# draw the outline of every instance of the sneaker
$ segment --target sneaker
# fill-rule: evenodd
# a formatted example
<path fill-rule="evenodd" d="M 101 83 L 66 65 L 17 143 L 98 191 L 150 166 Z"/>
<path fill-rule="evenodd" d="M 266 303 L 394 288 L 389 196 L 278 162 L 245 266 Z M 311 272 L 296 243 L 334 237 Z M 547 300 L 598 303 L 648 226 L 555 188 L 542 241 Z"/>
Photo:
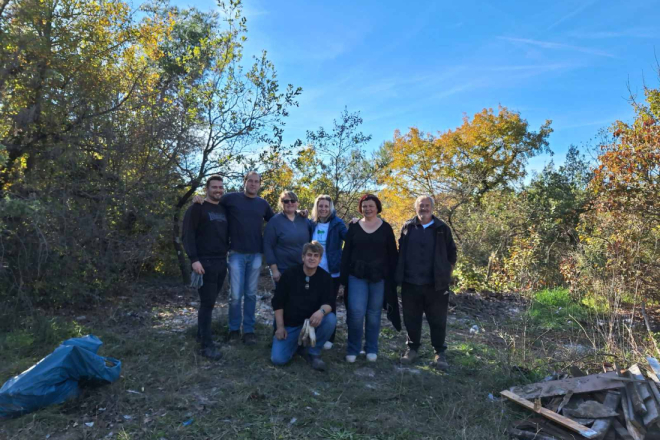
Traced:
<path fill-rule="evenodd" d="M 227 342 L 230 344 L 234 344 L 240 341 L 240 332 L 238 331 L 230 331 L 227 337 Z"/>
<path fill-rule="evenodd" d="M 313 369 L 317 371 L 325 371 L 326 369 L 326 365 L 324 361 L 318 356 L 307 354 L 306 359 Z"/>
<path fill-rule="evenodd" d="M 347 355 L 345 358 L 348 363 L 354 363 L 356 360 L 357 356 L 353 355 Z"/>
<path fill-rule="evenodd" d="M 444 353 L 439 353 L 435 355 L 434 361 L 435 367 L 439 369 L 444 371 L 448 370 L 449 366 L 446 357 Z"/>
<path fill-rule="evenodd" d="M 253 333 L 245 333 L 243 336 L 243 343 L 246 345 L 254 345 L 257 343 L 257 339 L 255 334 Z"/>
<path fill-rule="evenodd" d="M 333 343 L 327 340 L 323 346 L 324 351 L 325 350 L 329 350 L 333 347 Z"/>
<path fill-rule="evenodd" d="M 218 360 L 222 358 L 222 354 L 218 348 L 214 346 L 210 346 L 203 349 L 202 348 L 201 354 L 205 357 L 212 360 Z"/>
<path fill-rule="evenodd" d="M 366 355 L 367 361 L 372 362 L 376 362 L 377 358 L 377 354 L 373 353 L 369 353 Z"/>
<path fill-rule="evenodd" d="M 365 350 L 361 350 L 359 354 L 361 355 L 365 355 L 366 354 Z"/>

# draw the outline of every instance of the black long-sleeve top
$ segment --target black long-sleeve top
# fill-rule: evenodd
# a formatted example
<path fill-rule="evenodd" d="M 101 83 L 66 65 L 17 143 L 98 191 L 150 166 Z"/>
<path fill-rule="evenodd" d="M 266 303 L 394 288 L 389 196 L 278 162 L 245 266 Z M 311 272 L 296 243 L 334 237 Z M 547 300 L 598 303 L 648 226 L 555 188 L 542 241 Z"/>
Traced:
<path fill-rule="evenodd" d="M 322 305 L 327 305 L 331 307 L 335 300 L 332 285 L 332 278 L 326 271 L 319 267 L 313 275 L 309 277 L 304 273 L 303 265 L 299 264 L 288 269 L 283 273 L 277 285 L 276 291 L 272 301 L 273 310 L 283 309 L 284 325 L 288 327 L 295 327 L 303 325 L 305 320 L 310 318 L 312 314 L 319 310 Z M 304 287 L 309 284 L 309 288 Z"/>
<path fill-rule="evenodd" d="M 346 286 L 348 282 L 349 275 L 375 282 L 389 278 L 393 275 L 396 268 L 398 252 L 396 246 L 396 240 L 391 225 L 383 220 L 382 224 L 375 232 L 368 233 L 357 223 L 350 225 L 345 239 L 345 243 L 342 255 L 341 274 L 341 283 Z"/>
<path fill-rule="evenodd" d="M 226 257 L 229 248 L 228 237 L 228 224 L 225 207 L 205 201 L 201 204 L 192 204 L 185 213 L 183 224 L 183 240 L 184 248 L 188 256 L 192 263 L 204 258 L 217 259 Z"/>

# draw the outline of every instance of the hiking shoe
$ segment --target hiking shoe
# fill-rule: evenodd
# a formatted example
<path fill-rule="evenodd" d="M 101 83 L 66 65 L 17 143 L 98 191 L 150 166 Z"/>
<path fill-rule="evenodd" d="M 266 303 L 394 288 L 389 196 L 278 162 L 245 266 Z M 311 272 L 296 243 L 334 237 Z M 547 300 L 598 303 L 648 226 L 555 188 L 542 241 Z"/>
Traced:
<path fill-rule="evenodd" d="M 439 369 L 444 371 L 448 370 L 449 366 L 446 357 L 444 353 L 439 353 L 435 355 L 434 362 L 435 367 Z"/>
<path fill-rule="evenodd" d="M 212 360 L 219 360 L 222 358 L 222 354 L 218 348 L 214 346 L 208 346 L 210 347 L 203 348 L 201 352 L 202 356 Z"/>
<path fill-rule="evenodd" d="M 255 334 L 253 333 L 245 333 L 243 336 L 243 343 L 246 345 L 256 345 L 257 343 L 257 339 Z"/>
<path fill-rule="evenodd" d="M 227 337 L 227 342 L 230 344 L 234 344 L 240 341 L 240 332 L 238 331 L 230 331 Z"/>
<path fill-rule="evenodd" d="M 306 357 L 307 362 L 309 363 L 314 370 L 319 371 L 325 371 L 326 369 L 326 365 L 324 361 L 318 356 L 308 354 Z"/>
<path fill-rule="evenodd" d="M 408 348 L 406 351 L 406 353 L 402 356 L 401 361 L 403 363 L 413 363 L 416 359 L 418 357 L 418 353 L 416 350 Z"/>
<path fill-rule="evenodd" d="M 357 357 L 354 355 L 346 355 L 346 357 L 345 358 L 348 363 L 353 363 L 355 362 Z"/>
<path fill-rule="evenodd" d="M 376 362 L 377 358 L 377 354 L 373 353 L 368 353 L 366 356 L 367 361 L 372 362 Z"/>
<path fill-rule="evenodd" d="M 326 341 L 323 346 L 324 351 L 325 350 L 329 350 L 333 347 L 333 343 L 329 341 Z"/>

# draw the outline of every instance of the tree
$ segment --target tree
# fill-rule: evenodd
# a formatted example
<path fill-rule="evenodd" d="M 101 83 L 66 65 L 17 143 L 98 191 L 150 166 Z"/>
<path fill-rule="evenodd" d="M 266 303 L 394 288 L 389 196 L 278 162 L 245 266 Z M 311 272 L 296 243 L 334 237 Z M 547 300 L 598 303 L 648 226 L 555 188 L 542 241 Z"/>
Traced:
<path fill-rule="evenodd" d="M 386 186 L 382 193 L 389 202 L 399 199 L 410 200 L 419 195 L 426 194 L 433 196 L 443 215 L 456 234 L 459 242 L 463 239 L 460 228 L 454 221 L 455 213 L 467 204 L 477 204 L 485 194 L 495 189 L 502 188 L 526 175 L 525 169 L 528 159 L 542 152 L 550 152 L 547 139 L 552 130 L 548 120 L 535 132 L 530 130 L 528 122 L 517 113 L 501 106 L 496 114 L 492 109 L 485 109 L 470 119 L 465 115 L 462 126 L 433 136 L 413 127 L 405 136 L 397 131 L 391 144 L 385 144 L 383 154 L 391 159 L 382 177 L 382 181 Z"/>
<path fill-rule="evenodd" d="M 358 130 L 364 121 L 358 112 L 351 113 L 345 108 L 338 119 L 333 120 L 332 131 L 327 131 L 322 127 L 315 131 L 307 130 L 307 147 L 300 151 L 294 163 L 298 176 L 298 185 L 310 193 L 309 197 L 325 193 L 332 197 L 339 216 L 345 217 L 356 212 L 356 205 L 360 194 L 370 190 L 375 191 L 377 175 L 383 164 L 374 157 L 369 157 L 365 149 L 366 144 L 372 139 L 371 135 L 366 135 Z"/>
<path fill-rule="evenodd" d="M 250 146 L 259 145 L 280 144 L 282 133 L 281 119 L 288 115 L 288 106 L 297 105 L 296 98 L 302 90 L 289 85 L 284 92 L 280 91 L 274 66 L 267 58 L 265 52 L 256 59 L 248 71 L 244 71 L 240 63 L 242 59 L 241 45 L 246 29 L 239 2 L 233 2 L 225 8 L 227 30 L 222 30 L 216 14 L 201 15 L 197 14 L 185 16 L 174 29 L 174 33 L 185 36 L 185 51 L 179 46 L 167 53 L 174 71 L 183 69 L 187 74 L 178 78 L 179 89 L 175 95 L 186 115 L 193 115 L 185 119 L 170 155 L 182 180 L 176 187 L 181 191 L 173 205 L 172 230 L 172 241 L 184 282 L 188 280 L 188 268 L 180 241 L 180 214 L 205 178 L 212 174 L 230 174 L 230 169 L 245 158 L 245 153 Z M 191 75 L 186 63 L 186 56 L 196 60 L 196 73 Z"/>

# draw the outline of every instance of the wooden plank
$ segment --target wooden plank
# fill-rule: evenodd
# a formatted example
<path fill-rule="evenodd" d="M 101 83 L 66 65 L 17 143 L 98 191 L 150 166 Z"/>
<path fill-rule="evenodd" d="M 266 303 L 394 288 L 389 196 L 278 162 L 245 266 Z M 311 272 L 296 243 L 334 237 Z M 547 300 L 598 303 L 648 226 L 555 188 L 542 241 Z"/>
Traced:
<path fill-rule="evenodd" d="M 639 389 L 640 394 L 644 400 L 647 411 L 647 413 L 643 415 L 642 419 L 644 426 L 649 427 L 660 421 L 660 408 L 654 394 L 649 386 L 655 387 L 655 385 L 651 383 L 635 384 L 635 386 Z M 640 380 L 646 380 L 638 366 L 635 364 L 628 369 L 635 379 Z"/>
<path fill-rule="evenodd" d="M 621 390 L 621 394 L 622 406 L 624 414 L 626 425 L 626 429 L 633 440 L 643 440 L 645 436 L 645 430 L 639 426 L 639 423 L 635 421 L 634 414 L 632 410 L 632 405 L 629 400 L 627 394 L 626 390 Z"/>
<path fill-rule="evenodd" d="M 603 373 L 585 376 L 545 382 L 541 382 L 524 386 L 516 387 L 512 387 L 510 391 L 523 398 L 532 400 L 541 397 L 550 397 L 564 395 L 571 391 L 575 394 L 596 392 L 604 390 L 619 389 L 625 386 L 621 381 L 616 380 L 617 376 L 616 372 Z"/>
<path fill-rule="evenodd" d="M 634 440 L 633 438 L 623 425 L 616 419 L 615 418 L 612 422 L 613 427 L 619 437 L 624 440 Z"/>
<path fill-rule="evenodd" d="M 582 425 L 542 407 L 535 411 L 535 406 L 533 402 L 521 397 L 510 391 L 506 390 L 499 393 L 503 396 L 522 406 L 539 414 L 573 431 L 578 433 L 584 437 L 591 439 L 596 437 L 598 433 L 592 429 Z"/>
<path fill-rule="evenodd" d="M 635 413 L 638 414 L 643 415 L 647 413 L 647 409 L 645 405 L 639 389 L 635 386 L 636 384 L 630 382 L 626 382 L 625 387 L 627 394 L 628 398 L 632 403 Z M 629 370 L 625 374 L 629 377 L 634 378 Z"/>
<path fill-rule="evenodd" d="M 603 437 L 607 433 L 610 428 L 612 424 L 612 418 L 597 419 L 592 426 L 592 429 L 597 432 L 599 437 Z M 616 411 L 619 405 L 621 397 L 619 393 L 613 391 L 609 391 L 606 395 L 603 405 L 611 410 Z"/>

